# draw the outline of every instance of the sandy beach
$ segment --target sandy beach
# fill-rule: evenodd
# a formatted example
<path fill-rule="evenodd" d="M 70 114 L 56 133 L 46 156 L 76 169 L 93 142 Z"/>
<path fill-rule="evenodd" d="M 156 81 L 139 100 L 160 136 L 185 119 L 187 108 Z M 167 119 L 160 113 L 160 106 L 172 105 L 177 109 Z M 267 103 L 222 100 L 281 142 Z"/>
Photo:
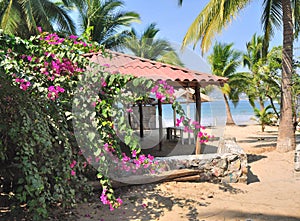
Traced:
<path fill-rule="evenodd" d="M 111 212 L 107 206 L 103 206 L 100 201 L 97 194 L 89 203 L 79 204 L 75 210 L 72 210 L 72 220 L 76 220 L 85 221 L 89 220 L 116 221 L 122 220 L 127 221 L 148 221 L 152 220 L 167 221 L 220 221 L 247 221 L 261 221 L 266 220 L 271 221 L 300 220 L 300 174 L 294 173 L 294 152 L 284 153 L 280 153 L 275 150 L 277 133 L 277 127 L 273 126 L 267 126 L 264 133 L 260 132 L 260 125 L 249 125 L 247 126 L 226 126 L 224 133 L 224 137 L 236 137 L 237 142 L 244 150 L 248 156 L 249 169 L 248 178 L 248 184 L 237 183 L 229 184 L 198 183 L 188 182 L 170 182 L 158 184 L 151 184 L 138 186 L 124 187 L 117 190 L 124 202 L 121 208 Z"/>

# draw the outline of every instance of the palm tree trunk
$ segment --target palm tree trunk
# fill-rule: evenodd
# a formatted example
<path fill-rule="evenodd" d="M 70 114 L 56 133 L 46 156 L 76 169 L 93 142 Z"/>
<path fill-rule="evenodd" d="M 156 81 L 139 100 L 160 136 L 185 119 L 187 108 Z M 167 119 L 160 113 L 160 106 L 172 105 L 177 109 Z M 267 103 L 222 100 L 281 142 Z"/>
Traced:
<path fill-rule="evenodd" d="M 283 16 L 283 42 L 282 65 L 281 100 L 281 111 L 279 128 L 278 133 L 277 150 L 281 152 L 286 152 L 295 149 L 295 136 L 293 124 L 292 101 L 292 90 L 291 92 L 292 74 L 293 44 L 293 24 L 292 17 L 291 0 L 281 0 L 282 4 Z"/>
<path fill-rule="evenodd" d="M 232 116 L 228 100 L 227 96 L 224 94 L 223 94 L 225 102 L 226 112 L 227 118 L 226 125 L 235 125 L 235 123 Z"/>

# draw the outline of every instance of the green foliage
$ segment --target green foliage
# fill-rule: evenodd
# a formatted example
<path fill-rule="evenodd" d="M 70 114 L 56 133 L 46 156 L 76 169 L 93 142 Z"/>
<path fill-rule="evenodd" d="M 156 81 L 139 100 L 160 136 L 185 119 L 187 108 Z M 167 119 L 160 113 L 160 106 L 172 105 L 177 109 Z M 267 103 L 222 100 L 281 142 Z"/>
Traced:
<path fill-rule="evenodd" d="M 75 26 L 74 22 L 68 14 L 68 10 L 65 8 L 68 6 L 67 1 L 54 2 L 49 0 L 10 0 L 6 1 L 2 1 L 3 3 L 0 2 L 0 29 L 3 29 L 5 33 L 12 34 L 25 38 L 28 38 L 32 35 L 38 34 L 38 26 L 42 26 L 45 30 L 51 32 L 55 30 L 65 34 L 66 33 L 70 34 L 75 32 Z"/>
<path fill-rule="evenodd" d="M 272 108 L 271 104 L 270 106 L 269 104 L 268 106 L 261 110 L 257 108 L 254 108 L 255 120 L 257 120 L 261 126 L 261 129 L 263 133 L 265 129 L 265 126 L 271 124 L 272 120 L 271 122 L 272 115 L 273 117 L 273 112 L 271 112 L 268 110 Z"/>
<path fill-rule="evenodd" d="M 123 29 L 130 26 L 134 22 L 140 22 L 140 17 L 137 13 L 130 11 L 124 11 L 120 9 L 125 5 L 122 1 L 118 0 L 79 0 L 73 1 L 75 6 L 79 13 L 79 24 L 82 32 L 86 32 L 88 30 L 92 27 L 91 34 L 90 36 L 92 41 L 96 41 L 100 44 L 105 45 L 106 48 L 113 48 L 118 46 L 128 34 L 128 31 Z"/>
<path fill-rule="evenodd" d="M 47 36 L 46 33 L 39 37 L 33 37 L 29 40 L 24 40 L 18 37 L 5 35 L 0 31 L 0 111 L 1 115 L 0 124 L 0 136 L 2 141 L 0 146 L 1 158 L 1 176 L 5 178 L 3 185 L 6 192 L 14 191 L 16 202 L 26 203 L 29 212 L 34 220 L 40 220 L 47 217 L 50 206 L 60 203 L 64 208 L 75 204 L 75 192 L 91 192 L 86 183 L 86 179 L 82 176 L 83 168 L 79 167 L 74 168 L 79 176 L 71 176 L 70 163 L 75 160 L 79 166 L 85 159 L 76 154 L 78 150 L 72 132 L 72 126 L 67 122 L 63 113 L 72 109 L 70 100 L 79 75 L 89 62 L 81 54 L 88 51 L 94 47 L 88 49 L 81 44 L 74 44 L 73 39 L 65 39 L 65 45 L 50 44 L 42 38 Z M 56 86 L 64 87 L 65 93 L 61 93 L 57 99 L 48 99 L 55 94 L 50 94 L 49 87 Z M 14 207 L 19 210 L 18 203 Z"/>

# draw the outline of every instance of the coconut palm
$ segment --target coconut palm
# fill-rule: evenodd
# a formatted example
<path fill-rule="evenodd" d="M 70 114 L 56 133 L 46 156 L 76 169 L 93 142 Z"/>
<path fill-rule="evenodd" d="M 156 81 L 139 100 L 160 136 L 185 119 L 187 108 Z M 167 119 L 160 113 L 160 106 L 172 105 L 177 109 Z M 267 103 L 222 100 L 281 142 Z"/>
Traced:
<path fill-rule="evenodd" d="M 157 38 L 157 33 L 158 35 L 159 30 L 156 26 L 156 24 L 152 23 L 139 35 L 138 35 L 136 30 L 133 27 L 128 37 L 125 38 L 122 44 L 122 50 L 128 50 L 136 56 L 166 63 L 179 66 L 183 66 L 183 65 L 174 49 L 172 47 L 170 43 L 166 40 Z"/>
<path fill-rule="evenodd" d="M 227 125 L 231 124 L 235 124 L 233 120 L 228 100 L 234 101 L 234 103 L 238 102 L 238 95 L 239 93 L 238 84 L 240 88 L 242 83 L 241 79 L 236 71 L 237 68 L 240 64 L 241 53 L 236 51 L 232 48 L 234 43 L 226 44 L 216 43 L 213 48 L 213 52 L 209 55 L 208 60 L 211 65 L 212 73 L 215 75 L 228 78 L 230 80 L 222 87 L 222 91 L 225 103 L 226 109 L 227 119 L 226 123 Z"/>
<path fill-rule="evenodd" d="M 14 34 L 24 38 L 28 38 L 30 36 L 38 33 L 38 26 L 42 27 L 44 31 L 54 32 L 53 31 L 68 33 L 68 34 L 75 33 L 75 26 L 73 22 L 68 13 L 67 6 L 69 6 L 70 1 L 64 0 L 59 3 L 54 2 L 49 0 L 8 0 L 1 3 L 0 16 L 0 28 L 4 30 L 5 33 Z"/>
<path fill-rule="evenodd" d="M 90 36 L 91 40 L 95 41 L 103 45 L 107 48 L 113 48 L 118 46 L 128 34 L 128 31 L 124 30 L 122 31 L 125 27 L 129 27 L 133 22 L 139 22 L 140 20 L 139 14 L 132 12 L 123 11 L 119 10 L 125 5 L 121 0 L 74 0 L 74 4 L 79 13 L 79 25 L 82 33 L 92 28 Z"/>
<path fill-rule="evenodd" d="M 289 151 L 295 149 L 295 136 L 293 128 L 293 118 L 292 91 L 290 85 L 292 84 L 293 62 L 293 47 L 294 33 L 297 38 L 300 28 L 300 2 L 292 0 L 263 0 L 263 8 L 262 21 L 264 32 L 264 49 L 266 49 L 270 40 L 274 33 L 274 28 L 283 26 L 283 42 L 282 65 L 282 77 L 281 86 L 282 90 L 281 97 L 281 111 L 279 129 L 277 144 L 277 150 L 282 151 Z M 200 41 L 203 54 L 210 46 L 215 35 L 221 32 L 224 28 L 226 26 L 233 21 L 237 14 L 251 2 L 250 0 L 221 0 L 223 1 L 210 0 L 191 25 L 184 38 L 183 43 L 183 47 L 184 47 L 193 42 L 194 46 Z M 182 4 L 183 0 L 178 0 L 179 4 Z"/>

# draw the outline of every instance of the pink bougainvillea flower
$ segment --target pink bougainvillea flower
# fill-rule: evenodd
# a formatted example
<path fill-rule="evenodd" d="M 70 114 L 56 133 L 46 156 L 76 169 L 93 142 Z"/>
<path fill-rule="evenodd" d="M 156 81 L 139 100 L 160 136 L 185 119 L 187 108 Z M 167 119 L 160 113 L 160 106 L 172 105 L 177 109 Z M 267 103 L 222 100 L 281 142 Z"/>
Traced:
<path fill-rule="evenodd" d="M 154 156 L 153 156 L 149 154 L 148 153 L 147 158 L 151 161 L 155 160 L 154 159 Z"/>
<path fill-rule="evenodd" d="M 156 98 L 159 100 L 164 101 L 165 99 L 165 97 L 162 93 L 158 92 L 156 94 Z"/>
<path fill-rule="evenodd" d="M 158 88 L 158 86 L 156 84 L 151 90 L 152 94 L 153 93 L 157 92 Z"/>
<path fill-rule="evenodd" d="M 71 170 L 71 175 L 74 176 L 76 175 L 76 172 L 73 170 Z"/>
<path fill-rule="evenodd" d="M 136 157 L 137 152 L 138 151 L 134 150 L 132 152 L 132 157 Z"/>
<path fill-rule="evenodd" d="M 107 85 L 107 84 L 104 78 L 101 78 L 101 85 L 102 87 L 106 87 Z"/>
<path fill-rule="evenodd" d="M 122 199 L 118 198 L 116 199 L 117 203 L 119 203 L 120 206 L 123 202 Z"/>
<path fill-rule="evenodd" d="M 71 39 L 77 39 L 78 37 L 79 36 L 71 35 L 68 37 Z"/>
<path fill-rule="evenodd" d="M 27 59 L 28 61 L 32 61 L 32 56 L 29 56 L 28 54 Z"/>
<path fill-rule="evenodd" d="M 179 127 L 182 122 L 183 122 L 184 118 L 185 117 L 181 116 L 180 119 L 176 119 L 176 126 Z"/>
<path fill-rule="evenodd" d="M 109 68 L 111 66 L 108 64 L 103 64 L 103 66 Z"/>
<path fill-rule="evenodd" d="M 50 86 L 49 85 L 48 90 L 49 92 L 47 96 L 49 99 L 54 100 L 57 98 L 58 98 L 58 94 L 61 93 L 62 93 L 66 90 L 65 89 L 59 86 L 52 86 L 54 85 Z"/>
<path fill-rule="evenodd" d="M 30 82 L 24 82 L 26 83 L 22 83 L 20 86 L 20 89 L 24 90 L 25 92 L 31 84 Z"/>
<path fill-rule="evenodd" d="M 73 161 L 70 165 L 70 168 L 73 169 L 77 163 L 74 159 Z"/>
<path fill-rule="evenodd" d="M 24 81 L 24 79 L 17 78 L 14 80 L 18 83 L 23 83 Z"/>
<path fill-rule="evenodd" d="M 65 90 L 65 89 L 59 86 L 56 86 L 56 90 L 59 92 L 63 93 Z"/>
<path fill-rule="evenodd" d="M 129 108 L 127 109 L 126 110 L 127 113 L 132 113 L 134 111 L 130 108 Z"/>
<path fill-rule="evenodd" d="M 38 32 L 41 33 L 42 33 L 42 28 L 41 27 L 37 27 Z"/>

